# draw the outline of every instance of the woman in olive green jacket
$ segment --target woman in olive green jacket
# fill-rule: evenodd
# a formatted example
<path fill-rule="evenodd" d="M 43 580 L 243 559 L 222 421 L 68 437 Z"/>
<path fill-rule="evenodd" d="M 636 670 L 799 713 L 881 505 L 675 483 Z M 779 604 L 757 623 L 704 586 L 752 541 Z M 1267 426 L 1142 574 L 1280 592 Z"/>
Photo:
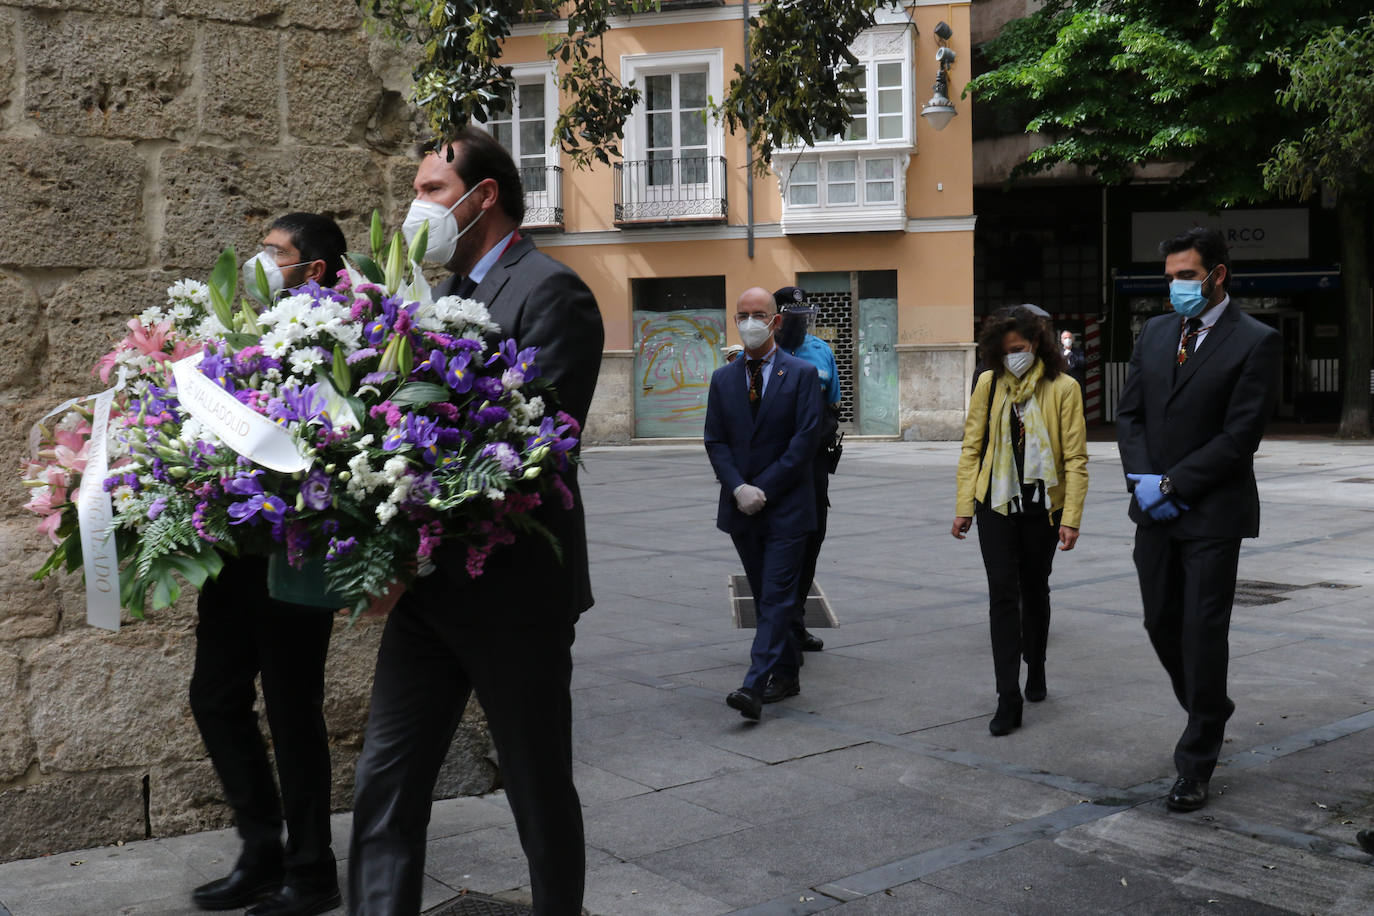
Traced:
<path fill-rule="evenodd" d="M 997 313 L 986 323 L 978 345 L 985 370 L 971 395 L 958 470 L 956 514 L 950 533 L 962 541 L 976 516 L 989 588 L 990 628 L 999 707 L 988 727 L 993 735 L 1003 736 L 1022 724 L 1023 702 L 1020 684 L 1020 658 L 1027 662 L 1025 700 L 1038 701 L 1046 698 L 1045 657 L 1050 614 L 1048 581 L 1055 549 L 1072 550 L 1076 542 L 1088 483 L 1085 426 L 1081 392 L 1075 380 L 1062 371 L 1062 362 L 1047 322 L 1020 306 Z"/>

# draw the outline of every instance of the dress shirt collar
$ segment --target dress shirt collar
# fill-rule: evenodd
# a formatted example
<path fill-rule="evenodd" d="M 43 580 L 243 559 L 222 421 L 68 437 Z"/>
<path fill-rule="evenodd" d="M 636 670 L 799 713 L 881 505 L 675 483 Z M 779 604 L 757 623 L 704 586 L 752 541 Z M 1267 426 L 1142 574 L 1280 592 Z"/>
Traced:
<path fill-rule="evenodd" d="M 480 284 L 489 272 L 509 246 L 517 230 L 513 230 L 501 239 L 480 258 L 467 276 L 476 284 Z"/>

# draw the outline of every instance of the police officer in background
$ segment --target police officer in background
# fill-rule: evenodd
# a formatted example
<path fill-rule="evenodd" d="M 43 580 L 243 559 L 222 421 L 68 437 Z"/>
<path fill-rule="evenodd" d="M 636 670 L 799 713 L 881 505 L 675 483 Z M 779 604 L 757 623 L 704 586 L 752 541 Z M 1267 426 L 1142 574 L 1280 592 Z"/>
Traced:
<path fill-rule="evenodd" d="M 828 477 L 833 470 L 832 451 L 836 446 L 840 400 L 842 395 L 835 357 L 829 345 L 809 332 L 818 310 L 806 302 L 805 291 L 792 285 L 778 290 L 773 296 L 783 320 L 776 336 L 777 344 L 787 353 L 811 363 L 817 369 L 822 388 L 823 411 L 819 450 L 813 463 L 813 477 L 816 497 L 817 527 L 809 536 L 798 582 L 798 593 L 793 625 L 795 639 L 799 648 L 806 651 L 821 651 L 824 641 L 806 630 L 804 623 L 805 600 L 810 591 L 821 546 L 825 536 L 828 507 Z M 785 670 L 779 670 L 765 694 L 765 702 L 775 702 L 800 692 L 796 670 L 789 679 Z"/>

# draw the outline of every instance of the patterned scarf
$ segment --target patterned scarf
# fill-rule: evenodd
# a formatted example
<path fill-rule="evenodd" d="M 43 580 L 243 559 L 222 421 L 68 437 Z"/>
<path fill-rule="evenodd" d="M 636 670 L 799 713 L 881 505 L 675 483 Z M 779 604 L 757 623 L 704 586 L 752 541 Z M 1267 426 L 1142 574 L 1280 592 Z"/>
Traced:
<path fill-rule="evenodd" d="M 989 442 L 992 460 L 989 503 L 992 510 L 1004 516 L 1021 510 L 1022 484 L 1039 484 L 1036 489 L 1037 498 L 1058 484 L 1054 457 L 1042 412 L 1034 393 L 1043 376 L 1043 362 L 1038 359 L 1020 380 L 1005 369 L 1000 377 L 1006 381 L 1007 393 L 1000 412 L 990 418 Z M 1023 479 L 1018 479 L 1012 437 L 1015 426 L 1012 417 L 1013 404 L 1018 405 L 1024 434 Z"/>

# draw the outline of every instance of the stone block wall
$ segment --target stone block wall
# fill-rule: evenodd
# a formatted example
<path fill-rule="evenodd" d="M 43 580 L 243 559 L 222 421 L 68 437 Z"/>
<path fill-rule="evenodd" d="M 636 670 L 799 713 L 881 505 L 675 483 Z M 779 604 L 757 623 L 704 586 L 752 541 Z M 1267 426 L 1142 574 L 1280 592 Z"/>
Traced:
<path fill-rule="evenodd" d="M 123 333 L 125 320 L 164 298 L 167 285 L 184 275 L 203 279 L 222 247 L 232 244 L 242 260 L 255 250 L 272 219 L 289 210 L 323 211 L 339 221 L 353 247 L 362 248 L 374 207 L 395 227 L 411 198 L 413 113 L 404 101 L 407 61 L 364 31 L 354 0 L 0 0 L 0 337 L 6 349 L 0 360 L 0 861 L 104 843 L 224 826 L 229 816 L 186 703 L 194 641 L 193 600 L 112 634 L 86 627 L 80 576 L 35 583 L 28 578 L 46 553 L 15 473 L 31 424 L 60 400 L 99 389 L 90 367 Z M 336 809 L 348 806 L 381 626 L 371 620 L 336 626 L 328 666 L 327 714 L 334 758 Z M 441 794 L 487 791 L 497 779 L 480 710 L 473 710 L 447 764 Z"/>

